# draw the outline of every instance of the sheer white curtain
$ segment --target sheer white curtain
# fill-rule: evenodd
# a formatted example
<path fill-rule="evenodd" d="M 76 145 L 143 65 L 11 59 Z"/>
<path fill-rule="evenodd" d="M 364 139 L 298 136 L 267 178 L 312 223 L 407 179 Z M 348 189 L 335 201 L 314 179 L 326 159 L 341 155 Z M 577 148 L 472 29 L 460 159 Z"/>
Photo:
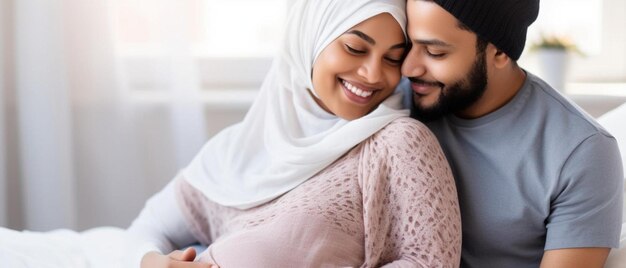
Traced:
<path fill-rule="evenodd" d="M 8 222 L 7 219 L 7 204 L 8 200 L 7 196 L 6 151 L 7 149 L 5 145 L 6 138 L 5 129 L 5 105 L 4 101 L 0 101 L 0 226 L 6 226 Z M 3 53 L 5 50 L 5 26 L 3 19 L 0 19 L 0 100 L 4 100 L 6 95 L 5 90 L 6 84 L 4 67 L 6 60 L 5 53 Z M 6 9 L 3 2 L 0 2 L 0 18 L 6 17 L 5 13 Z"/>
<path fill-rule="evenodd" d="M 185 34 L 187 27 L 182 10 L 193 1 L 144 1 L 146 5 L 155 5 L 163 15 L 159 20 L 161 56 L 159 62 L 165 70 L 161 101 L 144 101 L 129 89 L 127 59 L 116 41 L 118 21 L 114 11 L 116 6 L 125 1 L 109 0 L 2 0 L 0 9 L 0 226 L 41 231 L 59 228 L 83 229 L 101 225 L 127 226 L 149 196 L 158 190 L 188 162 L 208 137 L 205 112 L 199 97 L 199 80 Z M 245 109 L 240 109 L 226 122 L 211 126 L 218 129 L 242 116 Z"/>

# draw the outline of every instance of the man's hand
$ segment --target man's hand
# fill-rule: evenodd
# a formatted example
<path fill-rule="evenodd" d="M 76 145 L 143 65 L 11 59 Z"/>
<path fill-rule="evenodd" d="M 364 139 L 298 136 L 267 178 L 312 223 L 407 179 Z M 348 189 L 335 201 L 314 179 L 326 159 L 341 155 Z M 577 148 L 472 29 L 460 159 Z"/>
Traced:
<path fill-rule="evenodd" d="M 177 250 L 172 252 L 167 255 L 163 255 L 157 252 L 150 252 L 145 254 L 142 259 L 141 264 L 141 268 L 218 268 L 218 266 L 216 265 L 206 263 L 194 262 L 196 255 L 195 248 L 188 248 L 183 251 Z"/>

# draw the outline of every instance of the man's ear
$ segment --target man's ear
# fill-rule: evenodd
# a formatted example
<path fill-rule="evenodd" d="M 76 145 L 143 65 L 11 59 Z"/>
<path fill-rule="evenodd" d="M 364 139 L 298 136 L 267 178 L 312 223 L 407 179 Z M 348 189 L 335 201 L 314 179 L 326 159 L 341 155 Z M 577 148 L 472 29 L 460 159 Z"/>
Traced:
<path fill-rule="evenodd" d="M 512 61 L 510 57 L 503 51 L 498 49 L 493 45 L 489 43 L 488 49 L 487 47 L 489 55 L 493 58 L 493 64 L 495 68 L 501 69 L 509 65 Z"/>

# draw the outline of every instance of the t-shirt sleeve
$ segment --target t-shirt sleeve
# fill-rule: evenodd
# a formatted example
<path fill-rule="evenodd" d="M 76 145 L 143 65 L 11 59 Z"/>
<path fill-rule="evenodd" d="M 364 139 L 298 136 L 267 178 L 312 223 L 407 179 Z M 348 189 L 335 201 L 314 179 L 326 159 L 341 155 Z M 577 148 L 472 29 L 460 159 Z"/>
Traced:
<path fill-rule="evenodd" d="M 618 147 L 614 138 L 601 133 L 597 133 L 584 140 L 573 151 L 565 162 L 563 166 L 557 187 L 558 191 L 551 201 L 551 212 L 547 220 L 547 233 L 545 250 L 581 247 L 618 247 L 621 227 L 621 220 L 623 192 L 623 172 Z"/>

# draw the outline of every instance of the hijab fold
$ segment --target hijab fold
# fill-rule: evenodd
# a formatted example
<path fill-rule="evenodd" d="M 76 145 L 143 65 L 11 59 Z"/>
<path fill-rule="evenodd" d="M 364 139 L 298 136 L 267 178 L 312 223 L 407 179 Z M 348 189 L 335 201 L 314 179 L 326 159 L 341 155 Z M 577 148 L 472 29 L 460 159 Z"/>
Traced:
<path fill-rule="evenodd" d="M 372 112 L 358 119 L 347 121 L 327 112 L 320 107 L 309 92 L 316 94 L 311 77 L 314 62 L 324 48 L 343 33 L 366 19 L 382 13 L 390 13 L 404 30 L 406 21 L 404 0 L 297 0 L 290 10 L 284 40 L 279 55 L 275 58 L 255 100 L 243 121 L 223 130 L 207 142 L 188 166 L 181 171 L 185 179 L 212 201 L 225 206 L 246 209 L 265 203 L 296 187 L 329 165 L 358 144 L 398 117 L 408 116 L 409 111 L 402 109 L 402 93 L 395 92 Z"/>

